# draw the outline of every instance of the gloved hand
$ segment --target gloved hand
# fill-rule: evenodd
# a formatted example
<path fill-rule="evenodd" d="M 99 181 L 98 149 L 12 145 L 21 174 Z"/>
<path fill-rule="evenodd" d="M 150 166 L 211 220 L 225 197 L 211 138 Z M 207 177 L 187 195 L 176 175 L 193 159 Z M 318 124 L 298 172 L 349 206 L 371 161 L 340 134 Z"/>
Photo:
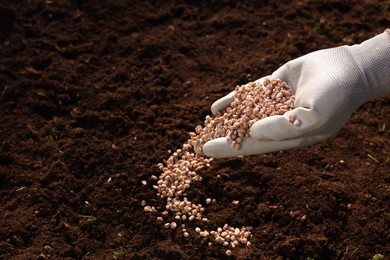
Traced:
<path fill-rule="evenodd" d="M 206 156 L 218 158 L 246 155 L 251 155 L 307 146 L 324 140 L 338 133 L 340 129 L 344 126 L 354 111 L 365 102 L 378 96 L 390 93 L 390 30 L 374 37 L 360 44 L 351 46 L 344 46 L 316 51 L 288 62 L 275 71 L 270 77 L 281 79 L 289 85 L 296 98 L 294 109 L 282 115 L 267 117 L 256 122 L 250 129 L 250 137 L 245 138 L 239 150 L 233 149 L 225 137 L 212 140 L 203 145 L 203 152 Z M 227 107 L 233 100 L 234 91 L 226 96 L 216 101 L 211 108 L 213 114 Z M 300 125 L 295 125 L 288 119 L 292 117 L 299 120 Z"/>

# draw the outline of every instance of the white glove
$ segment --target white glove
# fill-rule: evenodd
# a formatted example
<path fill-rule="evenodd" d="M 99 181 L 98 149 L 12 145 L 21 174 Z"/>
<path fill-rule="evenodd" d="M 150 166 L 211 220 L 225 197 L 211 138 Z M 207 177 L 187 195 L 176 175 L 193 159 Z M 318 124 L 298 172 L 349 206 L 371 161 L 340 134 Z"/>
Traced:
<path fill-rule="evenodd" d="M 250 129 L 250 137 L 245 138 L 239 150 L 233 149 L 225 137 L 212 140 L 203 145 L 203 152 L 206 156 L 218 158 L 246 155 L 251 155 L 307 146 L 324 140 L 338 133 L 340 129 L 344 126 L 354 111 L 365 102 L 378 96 L 390 93 L 390 30 L 374 37 L 358 45 L 337 47 L 313 52 L 288 62 L 275 71 L 270 77 L 281 79 L 291 87 L 296 99 L 294 109 L 282 115 L 267 117 L 256 122 Z M 214 114 L 228 106 L 233 101 L 234 91 L 218 100 L 212 105 L 211 109 Z M 301 123 L 297 127 L 289 119 L 291 115 Z"/>

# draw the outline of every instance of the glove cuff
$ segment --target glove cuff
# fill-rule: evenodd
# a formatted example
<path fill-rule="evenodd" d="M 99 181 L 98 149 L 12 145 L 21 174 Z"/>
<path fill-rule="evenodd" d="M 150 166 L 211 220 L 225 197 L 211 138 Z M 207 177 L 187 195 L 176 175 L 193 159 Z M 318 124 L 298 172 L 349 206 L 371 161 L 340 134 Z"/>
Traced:
<path fill-rule="evenodd" d="M 365 41 L 360 44 L 351 46 L 350 50 L 352 57 L 365 77 L 364 82 L 365 83 L 361 90 L 361 94 L 365 97 L 366 101 L 385 94 L 390 93 L 390 31 L 388 28 L 385 32 Z"/>

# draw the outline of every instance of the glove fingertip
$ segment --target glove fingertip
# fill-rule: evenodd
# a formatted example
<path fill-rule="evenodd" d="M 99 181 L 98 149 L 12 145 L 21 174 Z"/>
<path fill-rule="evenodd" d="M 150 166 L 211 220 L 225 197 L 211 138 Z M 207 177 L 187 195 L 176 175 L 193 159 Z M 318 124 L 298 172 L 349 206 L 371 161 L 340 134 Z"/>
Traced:
<path fill-rule="evenodd" d="M 211 107 L 211 111 L 213 115 L 215 115 L 224 108 L 221 109 L 219 105 L 215 102 L 214 102 Z"/>
<path fill-rule="evenodd" d="M 215 115 L 219 112 L 223 110 L 227 107 L 233 102 L 234 98 L 235 91 L 230 92 L 230 93 L 214 102 L 211 107 L 211 112 Z"/>
<path fill-rule="evenodd" d="M 205 143 L 202 148 L 202 153 L 208 157 L 218 158 L 219 157 L 218 155 L 223 148 L 223 144 L 222 140 L 215 139 Z M 220 137 L 219 139 L 221 139 Z"/>

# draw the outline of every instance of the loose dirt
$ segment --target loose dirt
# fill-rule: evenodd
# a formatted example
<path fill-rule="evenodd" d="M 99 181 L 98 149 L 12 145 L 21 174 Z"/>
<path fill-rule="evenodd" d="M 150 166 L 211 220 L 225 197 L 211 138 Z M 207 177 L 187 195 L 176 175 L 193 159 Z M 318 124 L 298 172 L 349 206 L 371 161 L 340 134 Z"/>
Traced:
<path fill-rule="evenodd" d="M 143 210 L 142 199 L 157 208 L 164 205 L 156 196 L 151 176 L 161 174 L 157 164 L 169 157 L 168 150 L 175 151 L 189 138 L 188 133 L 203 121 L 214 101 L 232 91 L 234 87 L 270 74 L 285 62 L 315 50 L 360 42 L 384 31 L 390 24 L 389 2 L 383 1 L 125 1 L 32 0 L 9 1 L 0 0 L 0 6 L 13 9 L 14 14 L 1 10 L 0 77 L 0 259 L 310 259 L 370 259 L 378 252 L 390 258 L 390 178 L 389 171 L 390 145 L 389 130 L 390 100 L 388 96 L 368 102 L 360 108 L 336 137 L 307 148 L 247 157 L 214 160 L 212 166 L 199 171 L 203 180 L 191 186 L 187 196 L 195 203 L 205 204 L 206 197 L 216 199 L 217 203 L 210 203 L 203 214 L 211 227 L 217 228 L 227 223 L 235 227 L 253 226 L 250 246 L 233 248 L 231 257 L 225 255 L 226 248 L 220 245 L 212 245 L 194 234 L 195 224 L 189 226 L 189 237 L 185 238 L 179 229 L 165 229 L 154 214 Z M 7 16 L 16 23 L 4 21 Z"/>

